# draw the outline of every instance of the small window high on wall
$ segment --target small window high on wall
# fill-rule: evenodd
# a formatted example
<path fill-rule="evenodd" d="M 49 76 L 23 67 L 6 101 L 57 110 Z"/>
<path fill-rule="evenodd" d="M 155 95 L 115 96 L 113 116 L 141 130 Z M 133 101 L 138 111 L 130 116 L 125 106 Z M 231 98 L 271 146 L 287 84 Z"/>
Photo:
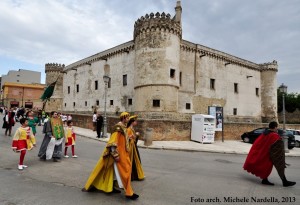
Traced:
<path fill-rule="evenodd" d="M 170 78 L 175 78 L 175 69 L 170 69 Z"/>
<path fill-rule="evenodd" d="M 160 107 L 160 100 L 159 100 L 155 99 L 157 100 L 153 100 L 153 107 Z"/>
<path fill-rule="evenodd" d="M 210 79 L 210 88 L 211 90 L 215 90 L 215 79 Z"/>

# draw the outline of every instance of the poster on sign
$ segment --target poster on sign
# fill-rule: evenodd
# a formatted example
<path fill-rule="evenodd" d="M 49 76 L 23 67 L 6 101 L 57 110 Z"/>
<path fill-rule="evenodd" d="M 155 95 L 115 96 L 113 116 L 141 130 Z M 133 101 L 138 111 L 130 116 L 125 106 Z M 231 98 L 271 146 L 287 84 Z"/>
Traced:
<path fill-rule="evenodd" d="M 215 120 L 216 127 L 215 131 L 222 131 L 223 127 L 223 107 L 211 106 L 209 106 L 208 109 L 208 114 L 214 116 L 215 116 L 216 122 Z"/>

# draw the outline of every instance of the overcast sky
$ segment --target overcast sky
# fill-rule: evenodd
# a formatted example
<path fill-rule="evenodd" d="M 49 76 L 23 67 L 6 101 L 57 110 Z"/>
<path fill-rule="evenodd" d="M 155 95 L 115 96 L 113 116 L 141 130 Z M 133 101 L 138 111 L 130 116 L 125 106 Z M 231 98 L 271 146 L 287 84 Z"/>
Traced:
<path fill-rule="evenodd" d="M 0 0 L 0 75 L 5 74 L 10 70 L 26 69 L 42 72 L 42 83 L 45 83 L 44 63 L 61 63 L 66 65 L 133 39 L 133 32 L 134 22 L 140 17 L 153 12 L 163 12 L 170 13 L 173 18 L 175 11 L 176 0 L 35 0 Z M 282 82 L 288 86 L 288 92 L 300 92 L 300 0 L 250 0 L 246 1 L 236 0 L 181 0 L 183 11 L 182 17 L 183 39 L 219 50 L 256 63 L 263 63 L 277 60 L 279 67 L 277 80 L 279 86 Z"/>

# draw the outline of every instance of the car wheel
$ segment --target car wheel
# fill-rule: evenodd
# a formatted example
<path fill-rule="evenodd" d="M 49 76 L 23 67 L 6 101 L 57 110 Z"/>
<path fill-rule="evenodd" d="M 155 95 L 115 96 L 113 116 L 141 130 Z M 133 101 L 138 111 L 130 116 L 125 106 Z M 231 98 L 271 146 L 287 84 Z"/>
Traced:
<path fill-rule="evenodd" d="M 290 150 L 294 148 L 293 146 L 288 146 L 289 151 Z"/>
<path fill-rule="evenodd" d="M 250 141 L 249 137 L 244 137 L 243 141 L 246 143 L 249 143 Z"/>
<path fill-rule="evenodd" d="M 295 142 L 295 147 L 300 147 L 300 142 L 298 141 Z"/>

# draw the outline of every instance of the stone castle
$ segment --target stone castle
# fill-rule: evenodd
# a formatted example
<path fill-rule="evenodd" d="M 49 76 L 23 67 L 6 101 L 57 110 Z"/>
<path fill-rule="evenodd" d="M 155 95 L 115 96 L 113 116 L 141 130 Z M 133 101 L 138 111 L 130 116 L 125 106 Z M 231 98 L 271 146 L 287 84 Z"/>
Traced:
<path fill-rule="evenodd" d="M 96 107 L 100 112 L 104 111 L 105 87 L 103 76 L 107 74 L 110 78 L 107 91 L 107 109 L 108 115 L 113 115 L 117 112 L 127 111 L 137 113 L 142 119 L 153 120 L 190 121 L 192 114 L 208 114 L 208 106 L 218 106 L 223 107 L 224 122 L 266 122 L 277 118 L 277 84 L 276 77 L 278 66 L 276 61 L 269 63 L 259 64 L 195 43 L 182 39 L 181 17 L 182 13 L 181 1 L 177 1 L 174 18 L 170 14 L 160 13 L 151 13 L 141 17 L 134 23 L 133 40 L 83 59 L 66 66 L 58 64 L 46 64 L 46 76 L 47 85 L 59 78 L 52 100 L 48 103 L 50 108 L 53 102 L 59 111 L 83 113 L 92 112 Z"/>

